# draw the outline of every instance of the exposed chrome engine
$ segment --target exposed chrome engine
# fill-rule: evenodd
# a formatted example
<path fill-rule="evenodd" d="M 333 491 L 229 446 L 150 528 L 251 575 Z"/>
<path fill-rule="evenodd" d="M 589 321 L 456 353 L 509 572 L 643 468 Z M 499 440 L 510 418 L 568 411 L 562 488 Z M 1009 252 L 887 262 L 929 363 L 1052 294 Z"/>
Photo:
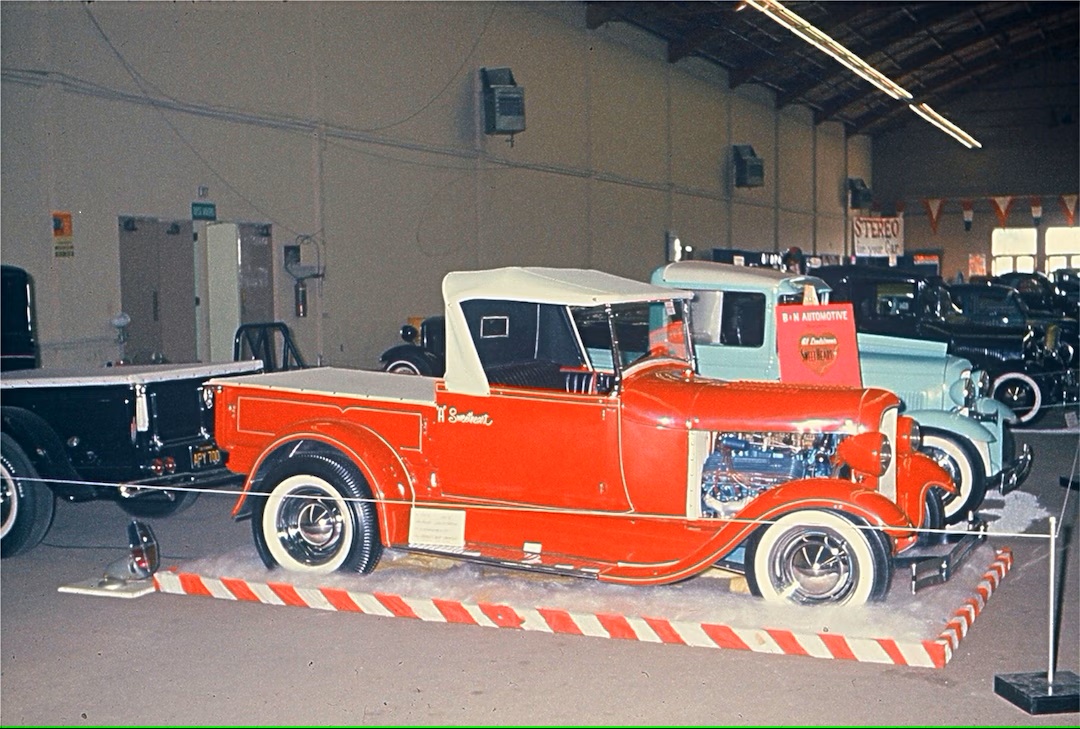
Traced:
<path fill-rule="evenodd" d="M 748 501 L 770 487 L 795 479 L 814 477 L 826 477 L 832 475 L 834 454 L 838 443 L 842 436 L 834 434 L 815 434 L 780 432 L 753 433 L 741 432 L 715 433 L 713 449 L 704 462 L 701 481 L 702 503 L 702 515 L 708 517 L 724 517 L 733 515 Z"/>

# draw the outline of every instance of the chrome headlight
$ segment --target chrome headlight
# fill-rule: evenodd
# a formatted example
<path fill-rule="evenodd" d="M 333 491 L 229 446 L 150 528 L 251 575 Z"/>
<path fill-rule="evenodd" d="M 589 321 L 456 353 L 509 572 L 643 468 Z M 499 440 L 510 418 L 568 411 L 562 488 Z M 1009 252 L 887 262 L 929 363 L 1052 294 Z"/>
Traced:
<path fill-rule="evenodd" d="M 892 456 L 892 448 L 888 438 L 881 432 L 874 431 L 863 433 L 846 438 L 839 443 L 836 453 L 838 459 L 849 466 L 855 471 L 879 477 L 885 474 L 891 464 Z"/>
<path fill-rule="evenodd" d="M 966 370 L 961 374 L 961 378 L 950 387 L 949 394 L 954 403 L 963 407 L 972 408 L 977 400 L 988 395 L 990 388 L 990 379 L 988 373 L 984 370 Z"/>
<path fill-rule="evenodd" d="M 910 417 L 904 416 L 898 417 L 897 432 L 897 438 L 901 446 L 903 446 L 902 451 L 908 453 L 919 451 L 922 446 L 922 441 L 921 428 L 916 420 Z"/>
<path fill-rule="evenodd" d="M 974 384 L 972 380 L 972 371 L 966 367 L 961 373 L 959 378 L 951 383 L 948 388 L 948 395 L 953 404 L 960 407 L 965 407 L 969 406 L 973 398 Z"/>

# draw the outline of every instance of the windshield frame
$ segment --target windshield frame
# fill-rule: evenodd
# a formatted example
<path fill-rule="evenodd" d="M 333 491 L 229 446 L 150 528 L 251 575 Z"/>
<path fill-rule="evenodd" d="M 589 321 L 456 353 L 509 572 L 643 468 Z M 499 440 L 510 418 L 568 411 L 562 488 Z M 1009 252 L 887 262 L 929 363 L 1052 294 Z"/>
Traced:
<path fill-rule="evenodd" d="M 609 303 L 594 307 L 567 307 L 574 323 L 579 345 L 588 366 L 593 371 L 610 371 L 615 379 L 610 393 L 615 394 L 620 390 L 623 379 L 633 370 L 646 363 L 661 360 L 670 360 L 685 365 L 692 371 L 697 372 L 697 356 L 691 333 L 692 308 L 689 299 L 663 298 L 613 304 Z M 582 330 L 587 319 L 602 314 L 605 320 L 607 340 L 605 347 L 588 346 Z M 640 343 L 632 349 L 625 327 L 619 327 L 620 319 L 632 326 L 648 323 L 648 346 L 641 352 Z M 610 363 L 598 360 L 597 354 L 606 349 L 611 359 Z M 663 317 L 654 323 L 658 311 Z M 629 321 L 634 314 L 640 321 Z"/>

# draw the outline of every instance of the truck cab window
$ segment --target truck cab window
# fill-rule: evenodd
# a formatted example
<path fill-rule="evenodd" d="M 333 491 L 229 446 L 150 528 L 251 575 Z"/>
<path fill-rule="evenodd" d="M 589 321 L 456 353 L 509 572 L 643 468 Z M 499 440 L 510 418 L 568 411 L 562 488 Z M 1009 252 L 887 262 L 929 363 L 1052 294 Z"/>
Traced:
<path fill-rule="evenodd" d="M 748 292 L 725 292 L 723 299 L 720 321 L 720 343 L 728 346 L 751 347 L 761 347 L 764 341 L 766 301 L 764 294 Z"/>

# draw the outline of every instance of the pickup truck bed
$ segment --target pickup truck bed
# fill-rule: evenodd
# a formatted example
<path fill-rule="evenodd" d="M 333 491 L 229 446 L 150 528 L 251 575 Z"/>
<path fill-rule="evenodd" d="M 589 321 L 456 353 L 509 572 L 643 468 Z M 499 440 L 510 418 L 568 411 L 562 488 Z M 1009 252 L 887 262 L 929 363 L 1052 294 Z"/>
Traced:
<path fill-rule="evenodd" d="M 431 405 L 435 403 L 436 379 L 424 377 L 403 377 L 385 372 L 324 367 L 311 369 L 285 371 L 254 376 L 241 376 L 229 379 L 230 382 L 247 385 L 301 393 L 311 392 L 338 397 L 372 399 Z"/>
<path fill-rule="evenodd" d="M 128 366 L 71 369 L 49 368 L 6 372 L 0 384 L 3 443 L 2 456 L 3 478 L 0 505 L 1 555 L 8 557 L 31 548 L 43 538 L 52 520 L 55 497 L 69 500 L 114 499 L 133 516 L 167 516 L 193 503 L 199 489 L 236 480 L 225 467 L 227 457 L 214 440 L 213 395 L 202 387 L 207 380 L 258 372 L 263 364 L 258 360 L 225 363 Z"/>

